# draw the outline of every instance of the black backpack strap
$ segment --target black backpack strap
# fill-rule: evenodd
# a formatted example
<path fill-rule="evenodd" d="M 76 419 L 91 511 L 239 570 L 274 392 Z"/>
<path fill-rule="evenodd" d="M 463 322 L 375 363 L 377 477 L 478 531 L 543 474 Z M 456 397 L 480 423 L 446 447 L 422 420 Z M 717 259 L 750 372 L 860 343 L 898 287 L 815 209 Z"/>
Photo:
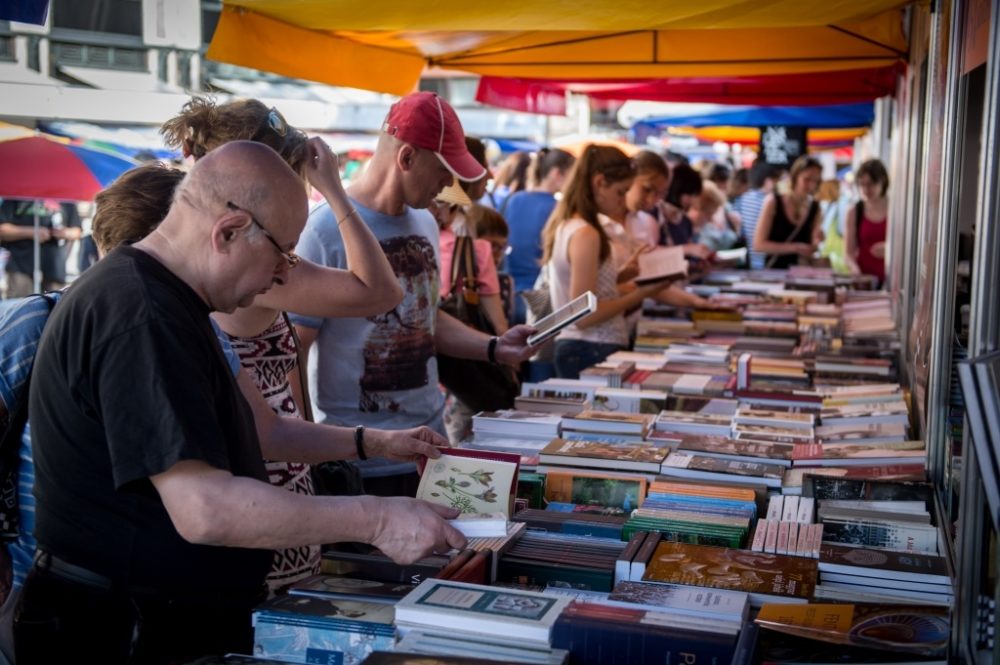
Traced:
<path fill-rule="evenodd" d="M 859 199 L 855 206 L 855 222 L 856 244 L 859 242 L 860 236 L 861 225 L 864 214 L 864 201 Z"/>

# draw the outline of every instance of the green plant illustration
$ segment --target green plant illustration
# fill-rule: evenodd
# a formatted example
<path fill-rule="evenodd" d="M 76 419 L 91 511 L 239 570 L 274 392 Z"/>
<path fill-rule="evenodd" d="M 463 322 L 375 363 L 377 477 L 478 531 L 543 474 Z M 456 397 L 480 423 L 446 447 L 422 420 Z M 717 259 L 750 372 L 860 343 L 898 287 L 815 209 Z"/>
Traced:
<path fill-rule="evenodd" d="M 473 499 L 487 503 L 497 503 L 497 494 L 493 486 L 493 472 L 480 469 L 467 473 L 455 467 L 449 469 L 456 475 L 450 475 L 447 480 L 439 479 L 433 484 L 441 488 L 441 492 L 431 492 L 432 497 L 443 497 L 449 501 L 451 507 L 459 509 L 463 513 L 478 513 Z M 476 494 L 479 485 L 486 488 Z"/>

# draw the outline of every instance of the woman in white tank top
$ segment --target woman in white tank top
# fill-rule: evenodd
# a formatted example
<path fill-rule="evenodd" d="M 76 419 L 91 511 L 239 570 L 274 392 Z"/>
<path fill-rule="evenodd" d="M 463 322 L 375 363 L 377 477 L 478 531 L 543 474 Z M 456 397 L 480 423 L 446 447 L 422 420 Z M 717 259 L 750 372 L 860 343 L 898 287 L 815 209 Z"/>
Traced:
<path fill-rule="evenodd" d="M 633 162 L 619 149 L 608 146 L 589 145 L 584 151 L 563 191 L 563 195 L 543 230 L 543 265 L 548 274 L 553 307 L 558 308 L 589 290 L 596 294 L 599 303 L 596 312 L 562 331 L 555 345 L 555 361 L 557 377 L 578 378 L 580 370 L 599 362 L 615 351 L 627 347 L 628 335 L 624 312 L 640 305 L 643 299 L 669 287 L 665 282 L 638 286 L 632 281 L 618 283 L 618 270 L 612 255 L 611 243 L 599 220 L 600 214 L 623 222 L 626 214 L 625 195 L 632 183 L 635 173 Z"/>

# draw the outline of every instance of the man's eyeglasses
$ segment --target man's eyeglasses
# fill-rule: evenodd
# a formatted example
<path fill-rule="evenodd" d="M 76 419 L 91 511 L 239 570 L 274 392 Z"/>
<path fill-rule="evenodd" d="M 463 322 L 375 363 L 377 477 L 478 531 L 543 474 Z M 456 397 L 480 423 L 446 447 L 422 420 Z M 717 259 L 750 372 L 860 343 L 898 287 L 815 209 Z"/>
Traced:
<path fill-rule="evenodd" d="M 250 211 L 239 206 L 228 200 L 226 204 L 231 211 L 240 212 L 247 214 L 252 222 L 285 260 L 287 264 L 288 269 L 294 268 L 302 259 L 293 252 L 283 250 L 273 236 Z"/>

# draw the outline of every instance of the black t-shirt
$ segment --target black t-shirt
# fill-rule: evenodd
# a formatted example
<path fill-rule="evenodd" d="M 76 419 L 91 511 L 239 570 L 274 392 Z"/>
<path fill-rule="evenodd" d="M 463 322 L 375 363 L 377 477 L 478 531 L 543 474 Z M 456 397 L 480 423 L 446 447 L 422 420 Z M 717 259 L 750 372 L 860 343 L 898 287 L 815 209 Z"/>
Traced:
<path fill-rule="evenodd" d="M 36 535 L 40 547 L 59 557 L 133 587 L 160 589 L 170 593 L 249 590 L 260 587 L 271 564 L 271 551 L 192 545 L 178 535 L 149 477 L 170 469 L 179 460 L 201 460 L 237 475 L 267 481 L 251 409 L 239 392 L 212 328 L 204 300 L 148 253 L 122 246 L 81 276 L 51 315 L 40 342 L 31 383 L 30 410 L 36 478 L 37 518 Z"/>
<path fill-rule="evenodd" d="M 33 226 L 35 213 L 37 212 L 40 226 L 52 230 L 55 214 L 61 215 L 61 225 L 68 228 L 81 226 L 81 220 L 74 204 L 56 204 L 40 201 L 16 200 L 4 200 L 0 207 L 0 221 L 28 227 Z M 59 282 L 66 282 L 66 268 L 67 246 L 65 242 L 53 238 L 48 241 L 40 244 L 40 261 L 43 279 Z M 33 240 L 20 240 L 1 243 L 11 253 L 6 268 L 7 272 L 21 273 L 29 276 L 33 275 L 34 267 Z"/>

